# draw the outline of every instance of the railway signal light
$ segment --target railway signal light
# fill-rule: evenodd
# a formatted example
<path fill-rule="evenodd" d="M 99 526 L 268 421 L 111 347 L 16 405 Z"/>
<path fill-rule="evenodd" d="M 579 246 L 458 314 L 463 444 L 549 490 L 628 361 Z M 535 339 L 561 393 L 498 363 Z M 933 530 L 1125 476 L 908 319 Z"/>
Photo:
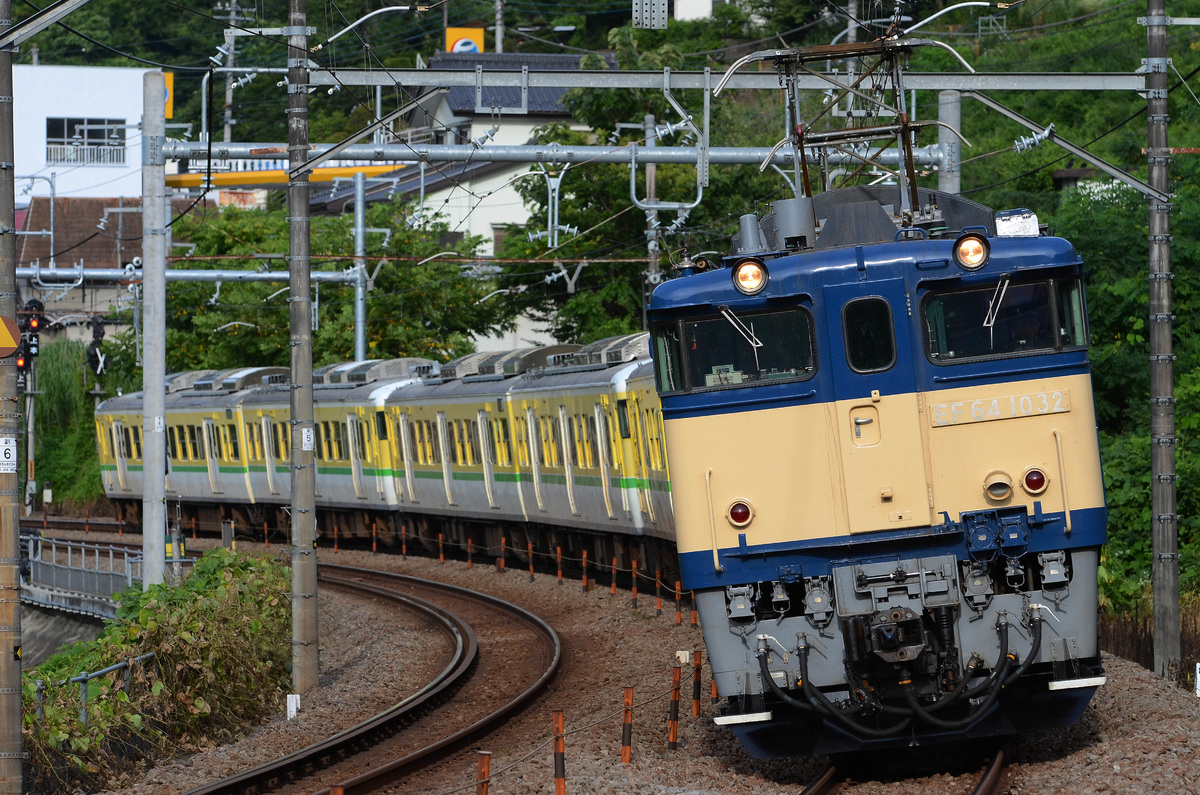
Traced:
<path fill-rule="evenodd" d="M 36 299 L 31 299 L 25 303 L 26 318 L 25 323 L 26 327 L 27 355 L 31 357 L 39 355 L 40 347 L 40 331 L 44 322 L 44 306 L 42 302 Z"/>
<path fill-rule="evenodd" d="M 15 353 L 15 359 L 19 374 L 28 372 L 28 365 L 29 361 L 26 349 L 25 343 L 21 341 Z"/>

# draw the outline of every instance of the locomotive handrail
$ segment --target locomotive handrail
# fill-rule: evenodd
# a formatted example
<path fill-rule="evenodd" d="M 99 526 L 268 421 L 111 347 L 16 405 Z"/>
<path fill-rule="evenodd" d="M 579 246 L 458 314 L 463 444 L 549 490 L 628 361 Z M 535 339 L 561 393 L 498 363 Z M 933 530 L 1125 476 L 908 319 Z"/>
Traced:
<path fill-rule="evenodd" d="M 1056 428 L 1053 432 L 1056 444 L 1059 467 L 1059 475 L 1060 489 L 1062 496 L 1065 521 L 1065 533 L 1069 536 L 1072 530 L 1071 514 L 1069 502 L 1067 480 L 1065 465 L 1065 457 L 1061 432 Z"/>
<path fill-rule="evenodd" d="M 713 471 L 711 467 L 706 469 L 705 478 L 708 497 L 708 508 L 711 539 L 714 568 L 718 573 L 723 572 L 723 566 L 719 563 L 718 545 L 716 533 L 712 496 L 711 479 Z"/>

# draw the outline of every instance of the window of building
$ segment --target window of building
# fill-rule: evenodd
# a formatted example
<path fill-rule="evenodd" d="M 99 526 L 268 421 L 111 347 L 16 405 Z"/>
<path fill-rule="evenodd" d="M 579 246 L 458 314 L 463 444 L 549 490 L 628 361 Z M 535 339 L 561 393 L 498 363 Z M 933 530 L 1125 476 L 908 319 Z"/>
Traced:
<path fill-rule="evenodd" d="M 124 165 L 126 161 L 125 119 L 85 118 L 46 118 L 46 164 Z"/>

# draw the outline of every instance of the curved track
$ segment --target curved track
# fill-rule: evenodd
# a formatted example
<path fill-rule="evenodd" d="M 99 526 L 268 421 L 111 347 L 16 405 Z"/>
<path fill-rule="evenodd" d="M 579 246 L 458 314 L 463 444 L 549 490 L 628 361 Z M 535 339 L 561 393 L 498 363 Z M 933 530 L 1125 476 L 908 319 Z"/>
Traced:
<path fill-rule="evenodd" d="M 397 601 L 430 615 L 454 640 L 457 652 L 438 677 L 421 690 L 378 716 L 276 761 L 191 791 L 189 795 L 208 795 L 212 793 L 327 792 L 339 786 L 346 793 L 366 793 L 397 782 L 415 770 L 458 748 L 462 742 L 502 722 L 539 693 L 556 673 L 561 659 L 561 645 L 555 631 L 537 616 L 502 600 L 452 586 L 400 575 L 323 563 L 319 568 L 323 583 Z M 500 650 L 511 644 L 529 645 L 531 640 L 542 645 L 541 657 L 549 664 L 524 676 L 510 670 Z M 515 686 L 497 690 L 496 671 L 509 670 Z M 486 672 L 480 672 L 481 659 L 489 659 Z M 483 627 L 481 641 L 471 623 Z"/>

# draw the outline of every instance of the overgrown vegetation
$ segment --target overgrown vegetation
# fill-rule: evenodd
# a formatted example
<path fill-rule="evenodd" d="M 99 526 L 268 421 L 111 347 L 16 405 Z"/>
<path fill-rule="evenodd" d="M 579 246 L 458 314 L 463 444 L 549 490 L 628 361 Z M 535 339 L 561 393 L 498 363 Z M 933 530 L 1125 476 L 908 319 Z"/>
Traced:
<path fill-rule="evenodd" d="M 1029 207 L 1075 244 L 1087 264 L 1096 399 L 1111 523 L 1101 583 L 1112 607 L 1127 610 L 1145 597 L 1150 571 L 1146 201 L 1128 189 L 1059 190 L 1054 171 L 1087 165 L 1049 144 L 1017 153 L 1013 141 L 1032 132 L 970 100 L 963 100 L 963 192 L 993 208 Z M 546 187 L 540 173 L 516 183 L 533 215 L 525 228 L 511 228 L 496 254 L 513 260 L 487 278 L 462 279 L 456 263 L 392 261 L 383 266 L 369 301 L 370 355 L 448 358 L 470 351 L 469 331 L 502 327 L 519 312 L 530 311 L 562 340 L 581 343 L 640 329 L 647 253 L 646 215 L 631 207 L 628 171 L 623 165 L 579 163 L 564 171 L 559 219 L 584 233 L 555 251 L 526 235 L 548 225 Z M 562 45 L 578 48 L 584 68 L 609 68 L 601 49 L 622 69 L 722 69 L 746 52 L 773 47 L 829 44 L 847 22 L 817 0 L 745 0 L 715 5 L 711 19 L 670 23 L 668 31 L 632 30 L 627 5 L 554 6 L 508 2 L 506 52 L 564 52 Z M 1146 54 L 1145 29 L 1135 21 L 1140 11 L 1122 0 L 1065 0 L 995 9 L 955 9 L 920 32 L 950 45 L 980 72 L 1130 72 Z M 1184 589 L 1200 591 L 1200 478 L 1194 440 L 1200 425 L 1200 337 L 1195 332 L 1195 275 L 1200 207 L 1195 156 L 1181 153 L 1172 160 L 1175 337 L 1181 570 Z M 287 301 L 265 286 L 227 283 L 218 299 L 210 286 L 173 284 L 168 298 L 170 369 L 287 364 Z M 154 6 L 97 0 L 72 15 L 69 24 L 128 53 L 177 65 L 177 120 L 199 122 L 198 86 L 209 57 L 223 40 L 209 3 L 181 0 L 178 14 L 154 16 Z M 1132 174 L 1145 178 L 1145 99 L 1137 94 L 996 90 L 989 95 Z M 659 212 L 662 271 L 688 253 L 725 249 L 740 214 L 761 208 L 790 189 L 776 172 L 719 165 L 700 205 L 687 215 Z M 56 497 L 84 503 L 99 492 L 87 406 L 71 377 L 44 378 L 39 412 L 39 476 L 54 483 Z M 441 50 L 441 14 L 385 14 L 370 21 L 314 56 L 338 68 L 410 65 Z M 565 104 L 587 132 L 556 126 L 540 131 L 542 142 L 638 141 L 643 117 L 679 122 L 659 91 L 570 91 Z M 180 220 L 175 239 L 197 242 L 195 268 L 209 255 L 244 255 L 243 262 L 213 261 L 221 267 L 254 267 L 253 255 L 287 250 L 284 212 L 230 212 Z M 713 102 L 713 146 L 771 146 L 785 134 L 778 96 L 729 91 Z M 1200 132 L 1200 106 L 1184 87 L 1200 67 L 1200 30 L 1180 25 L 1169 27 L 1171 144 L 1189 146 Z M 408 229 L 409 208 L 386 202 L 369 208 L 368 226 L 392 228 L 397 235 L 387 251 L 371 250 L 372 271 L 382 253 L 422 257 L 450 248 L 473 253 L 478 240 L 455 241 L 445 225 Z M 281 89 L 264 77 L 234 93 L 235 139 L 279 142 L 286 138 Z M 353 349 L 351 288 L 323 286 L 314 349 L 318 364 L 348 358 Z M 334 140 L 363 124 L 374 97 L 349 87 L 312 95 L 313 140 Z M 130 61 L 57 27 L 35 37 L 43 63 L 126 64 Z M 139 388 L 132 334 L 105 341 L 111 350 L 103 390 Z M 348 0 L 309 14 L 321 39 L 377 7 L 368 0 Z M 313 254 L 346 255 L 352 247 L 346 217 L 314 221 Z M 688 201 L 696 194 L 694 168 L 662 164 L 657 171 L 659 200 Z M 239 64 L 278 66 L 282 45 L 266 36 L 241 41 Z M 924 48 L 913 55 L 912 70 L 962 72 L 962 65 L 943 49 Z M 450 6 L 450 25 L 487 21 L 492 2 L 465 0 Z M 571 293 L 553 257 L 590 259 Z M 937 116 L 937 91 L 918 91 L 909 111 L 918 120 Z M 249 25 L 283 25 L 282 6 L 253 5 Z M 942 4 L 921 2 L 904 5 L 904 13 L 921 20 Z M 1184 0 L 1171 9 L 1176 16 L 1200 16 L 1200 0 Z M 700 96 L 680 90 L 681 104 L 699 116 Z M 398 89 L 384 99 L 385 112 L 407 100 Z M 315 261 L 318 267 L 345 268 L 348 259 Z M 919 174 L 922 185 L 936 186 L 937 172 Z M 928 129 L 917 144 L 934 144 L 937 131 Z M 45 347 L 39 365 L 45 372 L 54 346 Z M 871 8 L 870 17 L 887 17 L 891 6 Z M 61 357 L 74 363 L 81 354 L 74 347 Z M 635 191 L 647 195 L 643 168 Z"/>
<path fill-rule="evenodd" d="M 23 674 L 23 743 L 30 756 L 25 781 L 36 792 L 96 791 L 120 785 L 121 776 L 140 770 L 153 755 L 192 751 L 214 745 L 280 710 L 290 681 L 290 570 L 272 559 L 251 557 L 225 550 L 207 552 L 180 586 L 156 585 L 143 593 L 139 586 L 119 594 L 119 612 L 94 643 L 79 643 Z M 127 685 L 120 671 L 90 681 L 86 725 L 80 721 L 80 685 L 66 683 L 67 679 L 149 653 L 155 657 L 133 666 Z M 36 679 L 47 683 L 43 718 L 36 718 Z"/>

